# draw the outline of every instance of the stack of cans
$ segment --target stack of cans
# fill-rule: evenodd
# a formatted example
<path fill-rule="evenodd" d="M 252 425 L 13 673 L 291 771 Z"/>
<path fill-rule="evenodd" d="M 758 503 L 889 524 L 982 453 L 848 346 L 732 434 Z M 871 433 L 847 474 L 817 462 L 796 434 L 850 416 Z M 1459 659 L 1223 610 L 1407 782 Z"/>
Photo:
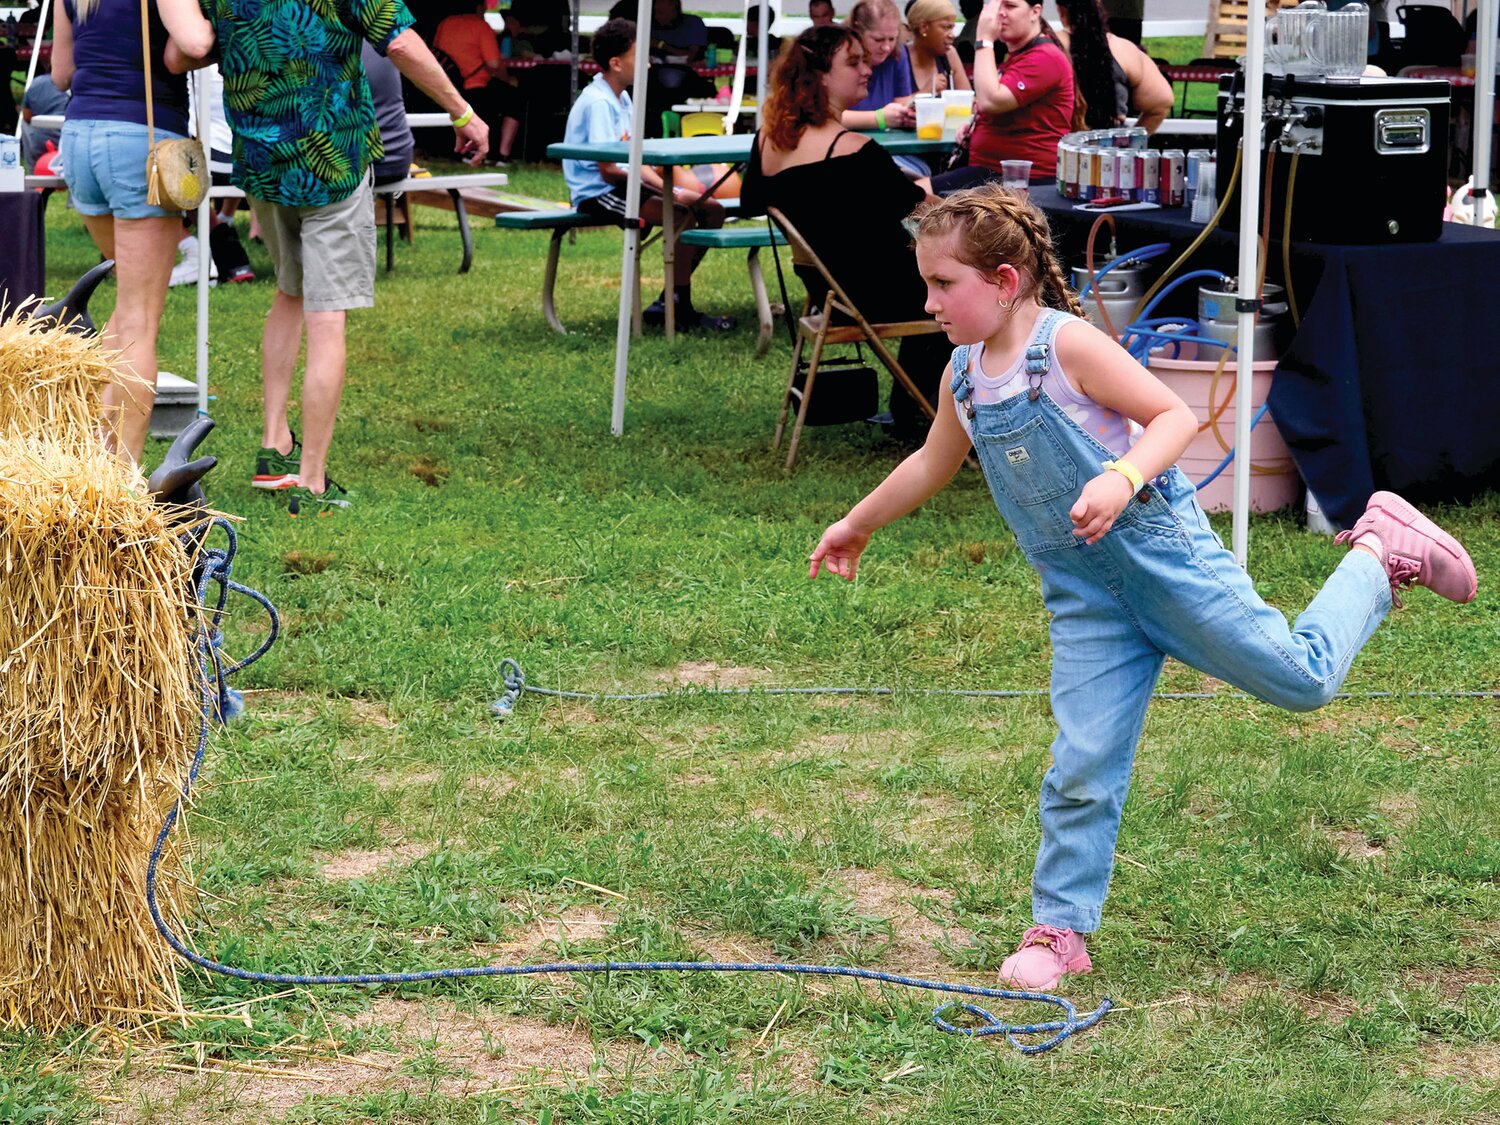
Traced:
<path fill-rule="evenodd" d="M 1158 151 L 1145 147 L 1148 137 L 1143 129 L 1119 129 L 1072 133 L 1058 142 L 1057 187 L 1062 197 L 1081 201 L 1114 200 L 1152 203 L 1175 208 L 1190 202 L 1189 183 L 1195 190 L 1199 165 L 1214 158 L 1211 150 L 1194 150 L 1190 154 L 1178 149 Z"/>

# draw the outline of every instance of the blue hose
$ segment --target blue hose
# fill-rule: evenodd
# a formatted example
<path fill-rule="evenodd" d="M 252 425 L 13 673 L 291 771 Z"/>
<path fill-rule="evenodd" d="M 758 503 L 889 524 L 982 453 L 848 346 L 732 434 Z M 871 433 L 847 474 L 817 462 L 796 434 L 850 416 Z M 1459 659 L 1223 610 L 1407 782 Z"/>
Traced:
<path fill-rule="evenodd" d="M 1133 262 L 1148 261 L 1168 251 L 1172 246 L 1168 243 L 1159 243 L 1146 246 L 1129 254 L 1117 256 L 1087 279 L 1079 290 L 1078 295 L 1080 302 L 1085 298 L 1092 284 L 1102 278 L 1117 266 Z"/>
<path fill-rule="evenodd" d="M 1232 462 L 1235 456 L 1235 449 L 1231 448 L 1219 465 L 1202 481 L 1197 483 L 1195 487 L 1200 490 L 1206 487 L 1219 477 L 1222 473 Z M 1268 403 L 1262 403 L 1253 415 L 1250 427 L 1252 431 L 1268 410 Z"/>
<path fill-rule="evenodd" d="M 1164 287 L 1152 297 L 1151 301 L 1141 310 L 1137 320 L 1148 317 L 1161 301 L 1176 289 L 1189 281 L 1202 278 L 1212 278 L 1226 283 L 1230 278 L 1218 271 L 1205 269 L 1188 272 L 1175 279 Z"/>
<path fill-rule="evenodd" d="M 196 749 L 178 801 L 170 809 L 151 849 L 146 876 L 146 901 L 157 931 L 178 955 L 202 969 L 240 980 L 279 985 L 356 985 L 408 983 L 439 980 L 569 973 L 607 974 L 616 972 L 765 973 L 853 978 L 967 997 L 1043 1003 L 1061 1010 L 1062 1019 L 1010 1025 L 971 1001 L 946 1000 L 933 1010 L 932 1021 L 941 1032 L 971 1037 L 1002 1035 L 1023 1055 L 1043 1053 L 1101 1020 L 1114 1004 L 1106 997 L 1095 1010 L 1081 1015 L 1068 999 L 1047 993 L 959 984 L 847 966 L 703 961 L 621 962 L 564 962 L 535 965 L 491 965 L 398 972 L 351 974 L 299 974 L 259 972 L 236 967 L 195 952 L 168 926 L 157 900 L 158 869 L 167 841 L 202 767 L 211 727 L 223 693 L 225 676 L 250 664 L 270 649 L 280 625 L 274 606 L 263 595 L 233 582 L 230 576 L 237 542 L 232 526 L 221 519 L 213 524 L 224 529 L 230 541 L 226 549 L 205 549 L 199 557 L 200 571 L 196 592 L 199 609 L 199 626 L 196 650 L 202 695 L 201 722 Z M 270 635 L 251 655 L 227 668 L 220 662 L 220 624 L 230 590 L 252 597 L 270 616 Z M 955 1008 L 981 1021 L 978 1025 L 958 1026 L 944 1017 Z M 209 584 L 219 583 L 217 599 L 210 605 Z M 1022 1042 L 1018 1036 L 1046 1036 L 1040 1042 Z M 516 664 L 517 696 L 523 679 Z"/>

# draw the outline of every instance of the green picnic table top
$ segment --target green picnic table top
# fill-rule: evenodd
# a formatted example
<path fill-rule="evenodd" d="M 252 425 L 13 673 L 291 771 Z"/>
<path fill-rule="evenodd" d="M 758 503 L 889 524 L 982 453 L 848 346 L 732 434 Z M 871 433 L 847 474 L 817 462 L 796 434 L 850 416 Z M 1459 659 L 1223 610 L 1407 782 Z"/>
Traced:
<path fill-rule="evenodd" d="M 749 160 L 754 134 L 733 134 L 721 136 L 701 136 L 689 138 L 646 139 L 643 143 L 643 163 L 652 166 L 694 165 L 713 163 L 742 163 Z M 629 141 L 616 141 L 587 144 L 562 142 L 550 144 L 547 149 L 548 158 L 567 159 L 625 164 L 629 158 Z M 952 140 L 919 140 L 912 131 L 865 133 L 891 153 L 940 153 L 949 151 L 953 146 Z"/>

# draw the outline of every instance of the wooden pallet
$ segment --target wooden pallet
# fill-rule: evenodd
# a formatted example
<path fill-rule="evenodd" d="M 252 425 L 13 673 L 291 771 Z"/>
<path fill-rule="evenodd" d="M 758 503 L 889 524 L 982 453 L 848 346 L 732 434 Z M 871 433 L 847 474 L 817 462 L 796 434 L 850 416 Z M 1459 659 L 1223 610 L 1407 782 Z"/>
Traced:
<path fill-rule="evenodd" d="M 1258 7 L 1252 0 L 1210 0 L 1208 25 L 1203 52 L 1203 57 L 1235 59 L 1244 54 L 1247 48 L 1248 14 Z M 1299 0 L 1264 0 L 1262 17 L 1268 17 L 1283 7 L 1295 7 Z"/>

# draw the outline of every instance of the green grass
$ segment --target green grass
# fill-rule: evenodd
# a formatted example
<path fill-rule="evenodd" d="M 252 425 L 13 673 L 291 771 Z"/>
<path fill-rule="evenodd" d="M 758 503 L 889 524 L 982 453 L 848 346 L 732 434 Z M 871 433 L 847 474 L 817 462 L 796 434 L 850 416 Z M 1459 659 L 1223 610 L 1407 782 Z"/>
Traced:
<path fill-rule="evenodd" d="M 489 717 L 502 656 L 519 658 L 533 682 L 565 688 L 648 689 L 672 682 L 1045 688 L 1047 622 L 1035 582 L 974 472 L 876 539 L 857 585 L 805 580 L 805 557 L 821 529 L 882 477 L 900 451 L 859 427 L 810 431 L 792 476 L 767 448 L 788 355 L 784 338 L 756 362 L 751 299 L 738 255 L 714 254 L 700 272 L 700 304 L 746 323 L 727 339 L 645 337 L 632 352 L 626 435 L 608 435 L 620 236 L 588 231 L 565 250 L 558 299 L 570 337 L 547 330 L 537 300 L 546 235 L 479 230 L 474 272 L 459 278 L 452 216 L 420 209 L 418 239 L 379 282 L 379 307 L 350 318 L 350 374 L 331 469 L 358 497 L 344 518 L 293 522 L 247 485 L 259 439 L 258 339 L 269 283 L 213 293 L 214 504 L 243 518 L 236 578 L 270 594 L 285 618 L 281 643 L 243 677 L 249 714 L 215 739 L 190 827 L 204 896 L 192 926 L 198 948 L 247 967 L 304 972 L 389 970 L 528 958 L 782 957 L 855 963 L 987 983 L 1028 921 L 1036 794 L 1052 732 L 1045 701 L 723 699 L 695 693 L 647 705 L 524 700 L 504 725 Z M 0 1038 L 0 1121 L 532 1122 L 1447 1121 L 1500 1120 L 1500 861 L 1495 702 L 1432 699 L 1339 703 L 1308 717 L 1229 699 L 1151 708 L 1093 973 L 1065 988 L 1083 1006 L 1111 995 L 1122 1009 L 1063 1049 L 1038 1059 L 932 1030 L 929 997 L 773 978 L 632 977 L 520 980 L 400 988 L 275 990 L 183 973 L 197 1019 L 151 1040 Z M 1493 688 L 1500 680 L 1500 497 L 1436 513 L 1469 544 L 1484 575 L 1477 603 L 1457 608 L 1417 590 L 1353 667 L 1350 690 Z M 1273 603 L 1297 611 L 1342 553 L 1285 514 L 1254 519 L 1250 568 Z M 74 216 L 52 201 L 48 279 L 58 290 L 95 260 Z M 164 323 L 163 366 L 192 372 L 192 294 L 173 291 Z M 560 197 L 555 171 L 519 168 L 516 191 Z M 228 643 L 243 652 L 258 631 L 254 614 L 237 603 Z M 1165 686 L 1197 689 L 1199 674 L 1171 666 Z"/>

